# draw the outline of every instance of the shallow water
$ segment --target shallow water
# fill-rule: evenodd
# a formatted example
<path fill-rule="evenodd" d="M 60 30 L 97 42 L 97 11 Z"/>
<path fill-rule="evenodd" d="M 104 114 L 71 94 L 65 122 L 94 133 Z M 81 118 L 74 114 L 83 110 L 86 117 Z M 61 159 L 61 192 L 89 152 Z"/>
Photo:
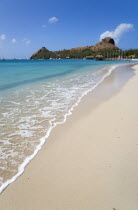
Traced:
<path fill-rule="evenodd" d="M 114 67 L 126 62 L 101 61 L 103 62 L 88 60 L 48 60 L 34 61 L 24 60 L 20 61 L 14 60 L 0 62 L 0 119 L 0 161 L 0 191 L 2 191 L 8 184 L 12 182 L 23 172 L 26 165 L 37 153 L 54 127 L 59 123 L 63 123 L 66 119 L 67 115 L 71 114 L 73 107 L 77 105 L 83 96 L 96 87 L 106 76 L 110 74 Z"/>

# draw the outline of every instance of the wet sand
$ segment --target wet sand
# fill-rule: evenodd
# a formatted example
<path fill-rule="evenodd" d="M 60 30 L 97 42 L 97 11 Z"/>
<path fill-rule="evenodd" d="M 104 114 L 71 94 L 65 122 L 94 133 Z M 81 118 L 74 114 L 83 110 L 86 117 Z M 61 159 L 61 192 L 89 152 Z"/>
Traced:
<path fill-rule="evenodd" d="M 5 210 L 39 210 L 82 210 L 86 209 L 97 210 L 138 210 L 138 180 L 137 182 L 138 173 L 138 113 L 137 109 L 138 105 L 138 65 L 134 65 L 135 71 L 131 69 L 120 69 L 113 71 L 111 75 L 104 80 L 95 90 L 83 98 L 80 104 L 74 110 L 72 115 L 68 117 L 66 123 L 57 126 L 52 132 L 46 143 L 36 157 L 30 163 L 26 168 L 24 174 L 4 190 L 0 197 L 0 209 Z"/>

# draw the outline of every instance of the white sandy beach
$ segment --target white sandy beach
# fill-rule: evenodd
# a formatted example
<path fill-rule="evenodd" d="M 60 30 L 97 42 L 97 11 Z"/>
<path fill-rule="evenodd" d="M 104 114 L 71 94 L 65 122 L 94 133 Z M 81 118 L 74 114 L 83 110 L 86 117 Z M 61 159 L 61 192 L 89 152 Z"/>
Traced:
<path fill-rule="evenodd" d="M 119 90 L 108 95 L 107 92 L 105 97 L 101 97 L 100 88 L 94 92 L 83 98 L 82 102 L 75 109 L 72 115 L 68 117 L 67 122 L 56 127 L 41 150 L 26 168 L 25 172 L 16 181 L 6 188 L 0 196 L 0 209 L 3 210 L 114 210 L 138 210 L 138 108 L 138 65 L 135 65 L 135 75 L 128 80 Z M 113 75 L 106 79 L 105 83 L 113 82 Z M 91 101 L 92 94 L 98 97 L 95 101 Z"/>

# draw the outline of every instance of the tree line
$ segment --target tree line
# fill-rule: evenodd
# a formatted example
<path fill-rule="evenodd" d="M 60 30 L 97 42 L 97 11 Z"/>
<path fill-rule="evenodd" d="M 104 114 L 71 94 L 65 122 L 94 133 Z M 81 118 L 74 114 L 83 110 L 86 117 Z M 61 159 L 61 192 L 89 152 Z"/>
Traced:
<path fill-rule="evenodd" d="M 91 59 L 121 59 L 134 58 L 138 58 L 138 49 L 131 49 L 123 51 L 124 50 L 116 49 L 109 49 L 94 51 L 92 51 L 90 47 L 87 48 L 79 50 L 66 50 L 66 49 L 58 51 L 52 52 L 53 51 L 48 51 L 39 53 L 33 57 L 31 58 L 34 59 L 51 59 L 49 58 L 56 59 L 60 59 L 58 58 L 65 59 L 84 59 L 82 58 Z"/>

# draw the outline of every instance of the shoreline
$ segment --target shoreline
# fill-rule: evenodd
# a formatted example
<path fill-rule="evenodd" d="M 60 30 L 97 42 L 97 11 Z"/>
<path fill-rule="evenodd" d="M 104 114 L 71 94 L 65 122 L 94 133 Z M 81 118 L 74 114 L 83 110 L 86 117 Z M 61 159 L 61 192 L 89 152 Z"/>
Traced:
<path fill-rule="evenodd" d="M 31 195 L 31 202 L 37 196 L 40 200 L 44 201 L 44 197 L 45 199 L 45 205 L 42 201 L 42 207 L 40 201 L 36 202 L 36 209 L 84 209 L 85 208 L 90 209 L 90 202 L 89 181 L 87 187 L 85 185 L 81 188 L 81 192 L 83 196 L 83 189 L 86 193 L 85 195 L 86 197 L 79 195 L 80 197 L 75 196 L 78 191 L 74 191 L 74 186 L 78 183 L 76 175 L 79 171 L 74 171 L 76 165 L 78 170 L 82 168 L 87 164 L 87 170 L 92 176 L 92 166 L 90 170 L 87 161 L 90 163 L 90 158 L 92 158 L 88 146 L 86 149 L 88 153 L 89 158 L 87 160 L 87 154 L 81 153 L 82 157 L 84 154 L 86 162 L 81 158 L 80 154 L 75 151 L 73 147 L 73 141 L 70 137 L 71 143 L 69 140 L 67 135 L 71 133 L 74 137 L 73 139 L 78 138 L 78 134 L 79 135 L 81 140 L 81 133 L 83 137 L 85 132 L 82 130 L 88 126 L 86 117 L 90 118 L 89 121 L 94 125 L 92 119 L 92 111 L 94 116 L 97 120 L 97 110 L 107 104 L 123 92 L 122 88 L 127 87 L 129 88 L 129 84 L 134 78 L 138 77 L 138 75 L 130 79 L 128 77 L 121 85 L 121 90 L 116 89 L 116 92 L 110 93 L 105 95 L 101 100 L 101 93 L 99 93 L 99 99 L 94 101 L 96 102 L 91 101 L 91 95 L 96 94 L 100 88 L 100 84 L 96 89 L 95 94 L 93 91 L 83 98 L 79 105 L 74 109 L 73 114 L 68 117 L 66 123 L 59 125 L 54 129 L 41 150 L 34 159 L 27 167 L 25 171 L 20 178 L 6 189 L 1 195 L 0 199 L 0 203 L 3 209 L 35 209 L 31 204 L 29 200 L 28 203 L 24 203 L 24 199 Z M 52 170 L 58 174 L 62 175 L 62 171 L 69 181 L 70 185 L 66 183 L 61 179 L 57 179 L 52 172 Z M 113 78 L 116 74 L 113 70 L 113 76 L 112 74 L 101 83 L 102 88 L 105 85 L 102 83 L 113 83 Z M 67 198 L 63 192 L 65 191 L 69 196 L 73 195 L 74 199 L 70 201 L 71 202 L 69 206 L 66 206 L 66 202 L 69 204 L 69 200 Z M 56 182 L 56 192 L 54 195 L 54 187 L 52 183 L 52 189 L 50 189 L 50 185 L 51 181 Z M 67 166 L 68 164 L 74 173 L 75 177 L 70 178 L 70 171 Z M 87 147 L 89 143 L 88 139 L 89 135 L 93 138 L 91 135 L 90 128 L 85 134 L 88 133 L 87 140 Z M 58 153 L 59 151 L 64 154 L 63 160 L 65 156 L 67 161 L 59 163 L 62 159 L 62 154 Z M 80 141 L 81 145 L 79 145 L 80 150 L 84 152 L 82 147 L 83 146 L 83 140 Z M 73 160 L 69 152 L 67 148 L 70 148 L 74 158 Z M 78 204 L 82 202 L 82 199 L 83 197 L 85 205 L 82 206 Z M 36 195 L 31 194 L 34 190 L 38 190 Z M 43 181 L 41 184 L 41 174 L 44 181 L 46 181 L 47 185 Z M 83 174 L 90 182 L 90 177 Z M 47 186 L 51 193 L 52 194 L 48 195 Z M 91 104 L 95 104 L 93 109 L 90 106 Z M 75 148 L 77 148 L 79 141 L 77 141 Z M 92 180 L 90 183 L 92 182 L 92 186 L 96 183 Z M 103 123 L 106 116 L 102 117 Z M 67 138 L 67 143 L 62 140 Z M 67 133 L 63 130 L 63 126 L 67 132 Z M 91 143 L 91 147 L 96 146 Z M 53 204 L 52 199 L 57 204 Z M 75 164 L 71 163 L 74 159 Z M 100 141 L 98 147 L 101 147 Z M 56 161 L 59 161 L 57 165 L 56 167 Z M 68 172 L 67 175 L 64 166 Z M 60 196 L 60 202 L 57 200 Z M 96 137 L 99 133 L 95 133 Z M 65 186 L 66 186 L 68 190 L 65 190 Z M 47 172 L 50 172 L 48 177 Z M 79 133 L 75 134 L 77 130 Z M 6 203 L 5 198 L 8 199 Z M 57 158 L 54 157 L 55 153 Z M 83 164 L 81 166 L 81 160 Z M 38 182 L 40 177 L 40 183 Z M 58 195 L 58 189 L 60 195 Z M 88 195 L 89 199 L 86 199 Z M 13 204 L 11 201 L 13 198 Z M 115 209 L 115 206 L 111 207 Z M 47 196 L 43 195 L 46 193 Z M 87 100 L 89 97 L 89 102 Z M 108 134 L 106 132 L 105 136 Z M 98 167 L 95 165 L 96 169 Z M 44 174 L 42 175 L 42 170 Z M 46 180 L 44 175 L 46 175 Z M 52 179 L 53 175 L 55 177 Z M 85 121 L 85 124 L 82 122 Z M 79 128 L 83 128 L 80 130 Z M 102 129 L 100 126 L 100 130 Z M 40 160 L 42 161 L 40 164 Z M 82 179 L 84 181 L 83 176 Z M 47 201 L 46 198 L 48 196 Z M 24 208 L 23 203 L 25 206 Z M 128 80 L 130 81 L 126 82 Z"/>
<path fill-rule="evenodd" d="M 61 124 L 65 123 L 68 117 L 68 116 L 72 115 L 73 112 L 75 108 L 76 107 L 80 104 L 81 100 L 96 88 L 112 73 L 118 66 L 123 67 L 123 65 L 123 64 L 119 65 L 120 64 L 113 65 L 111 65 L 110 69 L 103 77 L 100 81 L 91 88 L 82 94 L 81 97 L 80 96 L 77 102 L 76 102 L 66 114 L 64 117 L 64 120 L 55 124 L 52 125 L 49 129 L 45 136 L 44 136 L 40 138 L 40 142 L 37 146 L 33 153 L 33 154 L 29 155 L 31 156 L 26 157 L 26 158 L 23 162 L 19 167 L 19 169 L 17 173 L 11 178 L 4 182 L 0 187 L 0 194 L 11 184 L 17 180 L 24 172 L 26 167 L 35 157 L 42 148 L 42 147 L 46 142 L 50 135 L 52 131 L 57 125 L 61 125 Z M 130 64 L 124 64 L 126 67 L 130 66 Z"/>

